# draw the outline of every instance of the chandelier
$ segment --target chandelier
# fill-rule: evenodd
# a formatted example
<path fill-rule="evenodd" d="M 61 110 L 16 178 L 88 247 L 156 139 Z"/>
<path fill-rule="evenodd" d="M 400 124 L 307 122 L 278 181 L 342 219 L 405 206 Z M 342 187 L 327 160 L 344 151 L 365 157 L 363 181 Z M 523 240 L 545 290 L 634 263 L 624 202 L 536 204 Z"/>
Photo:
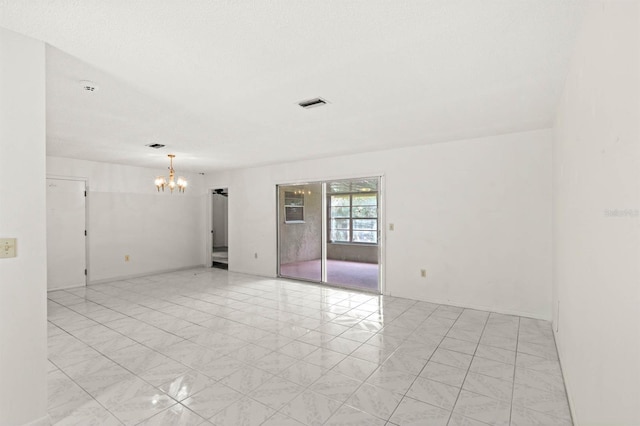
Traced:
<path fill-rule="evenodd" d="M 173 158 L 175 158 L 175 154 L 167 154 L 170 159 L 169 176 L 168 180 L 163 176 L 158 176 L 155 180 L 155 184 L 158 191 L 159 192 L 161 188 L 164 193 L 165 186 L 168 186 L 171 192 L 177 187 L 179 192 L 183 192 L 187 186 L 187 181 L 182 177 L 178 177 L 176 181 L 175 176 L 175 172 L 173 168 Z"/>

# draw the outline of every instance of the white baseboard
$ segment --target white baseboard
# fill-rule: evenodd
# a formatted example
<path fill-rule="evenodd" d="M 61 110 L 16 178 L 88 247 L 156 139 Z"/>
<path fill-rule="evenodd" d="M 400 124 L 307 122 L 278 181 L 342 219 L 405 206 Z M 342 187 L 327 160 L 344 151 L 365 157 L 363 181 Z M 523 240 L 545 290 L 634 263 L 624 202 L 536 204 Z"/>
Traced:
<path fill-rule="evenodd" d="M 199 265 L 194 265 L 177 268 L 167 269 L 162 270 L 150 271 L 142 273 L 126 275 L 116 276 L 98 280 L 93 280 L 88 283 L 89 286 L 92 285 L 102 284 L 111 282 L 137 278 L 154 275 L 182 271 L 192 269 L 203 268 L 207 266 L 203 264 L 197 264 Z"/>
<path fill-rule="evenodd" d="M 488 306 L 472 304 L 464 304 L 449 300 L 445 301 L 437 299 L 420 299 L 390 294 L 386 294 L 390 296 L 405 298 L 412 300 L 417 300 L 437 304 L 484 311 L 508 315 L 512 315 L 541 320 L 551 322 L 551 318 L 548 318 L 542 315 L 536 314 L 530 312 L 506 309 L 499 308 L 494 306 Z"/>
<path fill-rule="evenodd" d="M 47 289 L 47 292 L 63 290 L 66 290 L 80 288 L 86 287 L 86 283 L 85 285 L 75 286 L 69 286 L 52 289 Z"/>
<path fill-rule="evenodd" d="M 437 304 L 478 310 L 508 315 L 512 315 L 535 319 L 551 322 L 551 318 L 529 312 L 497 308 L 492 306 L 487 306 L 471 304 L 461 304 L 454 301 L 446 301 L 435 299 L 420 299 L 409 297 L 396 295 L 386 292 L 383 295 L 427 302 Z M 230 268 L 229 271 L 234 273 L 259 277 L 263 278 L 280 279 L 276 274 L 272 275 L 262 275 L 239 271 L 234 270 Z M 302 282 L 320 285 L 324 285 L 321 283 L 311 282 L 302 280 L 297 280 Z M 356 291 L 360 291 L 359 289 L 355 289 L 344 287 L 345 290 Z M 282 279 L 288 279 L 296 281 L 296 278 L 287 278 L 283 277 Z M 371 293 L 366 291 L 362 291 L 366 293 Z M 343 288 L 341 287 L 333 287 L 336 288 Z"/>
<path fill-rule="evenodd" d="M 42 417 L 27 423 L 22 426 L 47 426 L 51 425 L 51 422 L 48 415 L 46 415 Z"/>

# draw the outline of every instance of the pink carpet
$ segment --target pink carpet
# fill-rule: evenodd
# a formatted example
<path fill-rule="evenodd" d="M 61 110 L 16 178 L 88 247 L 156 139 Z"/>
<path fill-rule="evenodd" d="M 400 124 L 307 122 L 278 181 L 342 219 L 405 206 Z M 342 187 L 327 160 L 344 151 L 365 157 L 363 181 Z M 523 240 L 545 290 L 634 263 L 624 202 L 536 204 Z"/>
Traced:
<path fill-rule="evenodd" d="M 362 289 L 370 291 L 378 291 L 378 265 L 376 264 L 354 262 L 335 260 L 327 260 L 327 283 L 343 286 Z M 282 264 L 280 268 L 280 273 L 283 277 L 296 278 L 321 282 L 321 260 L 314 260 Z"/>

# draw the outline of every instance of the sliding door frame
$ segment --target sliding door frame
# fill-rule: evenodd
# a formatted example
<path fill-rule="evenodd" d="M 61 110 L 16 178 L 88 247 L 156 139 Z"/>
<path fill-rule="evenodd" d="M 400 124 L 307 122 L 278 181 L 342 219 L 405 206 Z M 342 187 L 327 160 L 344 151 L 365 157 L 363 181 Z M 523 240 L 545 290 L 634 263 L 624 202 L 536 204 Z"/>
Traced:
<path fill-rule="evenodd" d="M 321 193 L 321 210 L 322 208 L 321 217 L 321 283 L 327 284 L 327 269 L 326 265 L 327 261 L 327 225 L 328 221 L 327 206 L 327 182 L 322 180 L 321 185 L 322 190 Z"/>
<path fill-rule="evenodd" d="M 384 173 L 376 173 L 354 174 L 346 176 L 323 178 L 292 180 L 281 181 L 275 182 L 276 210 L 276 250 L 277 254 L 276 259 L 277 263 L 276 272 L 278 278 L 291 279 L 310 282 L 333 287 L 354 290 L 354 288 L 334 284 L 326 282 L 327 229 L 325 229 L 328 223 L 327 206 L 327 195 L 326 186 L 327 182 L 345 180 L 354 180 L 368 178 L 374 178 L 378 179 L 378 290 L 379 294 L 386 294 L 386 252 L 385 248 L 386 244 L 386 195 L 385 178 Z M 281 275 L 281 259 L 280 246 L 281 242 L 280 231 L 282 220 L 280 209 L 280 194 L 279 187 L 290 185 L 292 186 L 305 184 L 322 184 L 322 228 L 321 261 L 321 282 L 301 278 L 289 277 Z M 367 290 L 356 289 L 359 291 L 365 291 Z"/>

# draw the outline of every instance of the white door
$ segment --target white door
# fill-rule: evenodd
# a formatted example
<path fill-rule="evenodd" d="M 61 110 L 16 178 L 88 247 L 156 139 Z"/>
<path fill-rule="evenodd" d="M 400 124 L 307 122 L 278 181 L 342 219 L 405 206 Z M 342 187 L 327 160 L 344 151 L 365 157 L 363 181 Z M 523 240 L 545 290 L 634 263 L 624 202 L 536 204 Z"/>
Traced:
<path fill-rule="evenodd" d="M 85 182 L 81 181 L 57 179 L 47 179 L 47 272 L 48 290 L 76 287 L 86 285 L 85 207 Z"/>

